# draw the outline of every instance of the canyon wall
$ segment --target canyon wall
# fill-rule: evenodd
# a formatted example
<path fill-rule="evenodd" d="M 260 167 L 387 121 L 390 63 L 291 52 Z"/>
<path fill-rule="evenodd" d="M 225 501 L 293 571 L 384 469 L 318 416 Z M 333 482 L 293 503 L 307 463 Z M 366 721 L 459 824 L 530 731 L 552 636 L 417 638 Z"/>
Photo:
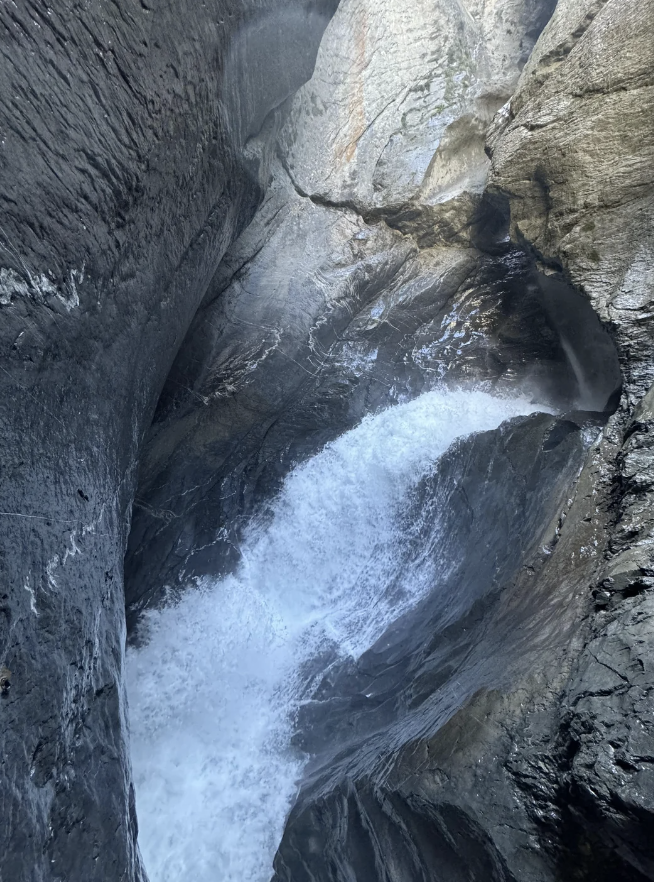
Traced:
<path fill-rule="evenodd" d="M 441 609 L 430 614 L 428 636 L 407 628 L 403 652 L 383 644 L 359 661 L 345 689 L 374 696 L 401 657 L 411 672 L 390 715 L 358 706 L 355 717 L 374 720 L 354 746 L 345 737 L 348 727 L 334 724 L 335 744 L 317 751 L 315 766 L 289 822 L 276 862 L 277 879 L 310 880 L 362 879 L 627 880 L 654 879 L 652 839 L 654 721 L 651 714 L 652 628 L 652 543 L 651 490 L 652 372 L 651 343 L 654 110 L 652 99 L 654 6 L 629 2 L 568 3 L 563 0 L 536 45 L 513 96 L 495 117 L 486 143 L 493 162 L 486 197 L 509 220 L 507 231 L 549 279 L 562 276 L 591 303 L 616 342 L 625 383 L 619 408 L 590 450 L 578 480 L 569 485 L 569 496 L 533 550 L 502 578 L 497 601 L 487 592 L 487 607 L 443 629 Z M 327 689 L 313 716 L 333 718 L 334 692 Z M 470 576 L 458 579 L 454 590 L 467 595 L 474 583 Z"/>
<path fill-rule="evenodd" d="M 143 878 L 136 842 L 136 821 L 128 751 L 123 668 L 125 634 L 123 568 L 140 444 L 176 351 L 224 253 L 251 218 L 261 198 L 266 168 L 245 149 L 268 115 L 311 75 L 319 40 L 335 5 L 327 2 L 200 3 L 66 0 L 51 7 L 28 0 L 0 8 L 0 336 L 1 430 L 0 477 L 0 663 L 11 671 L 11 686 L 0 702 L 0 877 L 7 882 L 65 880 L 133 880 Z"/>
<path fill-rule="evenodd" d="M 137 640 L 139 612 L 186 588 L 193 577 L 224 572 L 237 563 L 242 525 L 265 505 L 291 467 L 367 414 L 442 384 L 532 394 L 566 414 L 526 418 L 455 446 L 415 496 L 416 539 L 453 564 L 439 594 L 323 686 L 298 721 L 298 742 L 315 755 L 276 857 L 276 879 L 304 880 L 639 880 L 654 878 L 651 685 L 652 381 L 654 3 L 630 0 L 423 0 L 411 5 L 363 0 L 217 3 L 68 0 L 51 9 L 30 0 L 0 9 L 0 128 L 1 544 L 0 663 L 11 669 L 11 689 L 1 699 L 0 880 L 143 880 L 128 754 L 123 677 L 125 606 Z"/>
<path fill-rule="evenodd" d="M 601 411 L 620 382 L 613 345 L 586 303 L 561 272 L 546 278 L 532 256 L 507 239 L 508 216 L 483 196 L 490 166 L 483 141 L 496 111 L 508 101 L 553 4 L 531 0 L 465 5 L 434 0 L 409 7 L 350 0 L 340 5 L 325 34 L 312 78 L 280 111 L 268 195 L 252 223 L 226 255 L 173 366 L 144 448 L 126 570 L 129 621 L 163 593 L 183 588 L 192 576 L 214 575 L 237 563 L 240 528 L 277 488 L 288 469 L 367 414 L 443 383 L 476 384 L 502 392 L 524 388 L 564 409 L 576 404 Z"/>

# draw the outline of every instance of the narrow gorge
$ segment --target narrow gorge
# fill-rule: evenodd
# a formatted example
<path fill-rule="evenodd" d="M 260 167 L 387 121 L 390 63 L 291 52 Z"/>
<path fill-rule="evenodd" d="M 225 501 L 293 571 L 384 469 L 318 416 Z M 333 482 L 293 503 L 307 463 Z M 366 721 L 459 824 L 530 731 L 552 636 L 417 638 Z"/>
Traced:
<path fill-rule="evenodd" d="M 0 738 L 0 882 L 641 882 L 654 876 L 654 398 L 654 1 L 643 0 L 368 0 L 60 0 L 8 0 L 0 5 L 0 444 Z"/>

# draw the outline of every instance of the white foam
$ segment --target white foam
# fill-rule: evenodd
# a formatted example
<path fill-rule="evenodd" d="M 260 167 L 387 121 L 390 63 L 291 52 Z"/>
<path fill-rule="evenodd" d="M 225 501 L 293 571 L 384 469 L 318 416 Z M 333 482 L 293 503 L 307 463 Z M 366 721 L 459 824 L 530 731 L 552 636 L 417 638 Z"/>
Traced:
<path fill-rule="evenodd" d="M 429 579 L 404 579 L 401 593 L 393 587 L 402 538 L 396 529 L 404 501 L 419 479 L 457 437 L 496 427 L 509 417 L 545 409 L 526 400 L 504 400 L 479 392 L 432 392 L 367 419 L 289 475 L 266 525 L 252 523 L 242 544 L 243 562 L 235 575 L 189 589 L 177 605 L 148 615 L 151 638 L 146 647 L 128 652 L 128 686 L 141 850 L 152 882 L 267 882 L 304 760 L 290 745 L 294 713 L 309 688 L 302 680 L 300 667 L 328 646 L 342 654 L 360 655 L 382 634 L 388 625 L 427 591 Z"/>

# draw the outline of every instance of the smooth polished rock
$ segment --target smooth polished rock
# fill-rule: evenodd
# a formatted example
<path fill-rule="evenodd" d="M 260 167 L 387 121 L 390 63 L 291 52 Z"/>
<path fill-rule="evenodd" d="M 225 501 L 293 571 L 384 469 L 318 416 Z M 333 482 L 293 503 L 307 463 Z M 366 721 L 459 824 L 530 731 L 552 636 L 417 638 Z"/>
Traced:
<path fill-rule="evenodd" d="M 543 558 L 528 561 L 501 595 L 503 635 L 499 640 L 510 685 L 487 684 L 445 722 L 403 746 L 404 722 L 386 743 L 384 725 L 397 708 L 393 689 L 355 748 L 364 761 L 350 763 L 347 750 L 310 779 L 289 824 L 276 862 L 279 879 L 462 878 L 641 882 L 654 877 L 651 789 L 651 591 L 653 583 L 651 477 L 651 344 L 652 126 L 652 3 L 572 2 L 563 0 L 538 43 L 512 100 L 495 119 L 490 140 L 493 164 L 488 200 L 510 207 L 510 235 L 534 255 L 545 275 L 565 272 L 609 326 L 618 345 L 626 383 L 623 405 L 590 453 L 576 488 L 556 521 L 554 540 L 542 546 Z M 452 678 L 471 664 L 475 654 L 461 656 L 442 638 L 442 657 L 424 694 L 446 702 Z M 480 614 L 486 630 L 480 642 L 485 669 L 493 670 L 493 617 Z M 366 717 L 366 701 L 355 707 L 352 695 L 364 681 L 354 677 L 339 699 L 356 719 Z M 335 743 L 347 729 L 331 711 Z M 459 675 L 449 694 L 461 698 L 466 680 Z M 395 661 L 375 674 L 383 682 L 394 674 Z M 461 631 L 479 626 L 463 617 Z M 520 661 L 514 669 L 507 657 L 516 652 Z"/>
<path fill-rule="evenodd" d="M 221 574 L 238 560 L 241 529 L 249 517 L 262 508 L 291 468 L 369 413 L 408 399 L 441 384 L 480 384 L 501 394 L 525 393 L 566 409 L 576 403 L 601 411 L 621 381 L 613 345 L 586 302 L 562 282 L 539 275 L 521 251 L 491 256 L 472 248 L 442 246 L 420 250 L 413 240 L 379 223 L 369 225 L 351 210 L 322 206 L 300 196 L 278 177 L 255 220 L 230 251 L 213 283 L 212 294 L 197 314 L 164 389 L 141 463 L 139 487 L 126 562 L 126 585 L 130 625 L 144 607 L 160 601 L 164 590 L 183 588 L 192 576 Z"/>
<path fill-rule="evenodd" d="M 368 0 L 344 0 L 325 33 L 312 79 L 297 93 L 280 139 L 286 165 L 299 190 L 322 200 L 354 206 L 362 215 L 380 210 L 386 217 L 411 202 L 430 210 L 434 217 L 456 199 L 469 206 L 471 197 L 483 193 L 489 165 L 484 150 L 485 132 L 496 110 L 512 95 L 522 67 L 555 4 L 530 0 L 455 2 L 451 0 L 424 0 L 406 5 Z"/>
<path fill-rule="evenodd" d="M 522 795 L 509 765 L 529 753 L 521 742 L 527 738 L 531 749 L 552 723 L 547 711 L 537 720 L 543 696 L 566 681 L 561 662 L 577 641 L 577 618 L 584 599 L 582 566 L 568 571 L 552 563 L 552 550 L 560 543 L 570 548 L 570 536 L 557 524 L 562 509 L 575 521 L 573 500 L 585 485 L 577 480 L 590 440 L 573 420 L 540 415 L 510 421 L 499 429 L 456 443 L 419 487 L 407 519 L 414 532 L 405 549 L 407 569 L 428 554 L 434 562 L 433 588 L 419 606 L 400 620 L 361 658 L 330 671 L 311 702 L 301 710 L 299 725 L 303 745 L 313 756 L 302 792 L 291 815 L 276 860 L 276 881 L 423 879 L 552 880 L 552 858 L 538 844 L 539 824 L 532 814 L 540 795 L 537 790 Z"/>
<path fill-rule="evenodd" d="M 132 612 L 158 600 L 163 585 L 182 586 L 194 574 L 219 571 L 236 561 L 240 526 L 251 512 L 261 510 L 289 468 L 366 413 L 442 381 L 473 380 L 501 390 L 550 377 L 562 404 L 614 409 L 621 380 L 612 343 L 590 308 L 606 316 L 575 269 L 585 252 L 566 257 L 556 237 L 578 213 L 591 236 L 594 212 L 602 216 L 607 173 L 621 168 L 613 117 L 604 117 L 606 157 L 595 157 L 582 138 L 613 93 L 595 88 L 609 46 L 625 48 L 625 28 L 642 38 L 629 3 L 619 9 L 610 2 L 614 24 L 581 63 L 575 54 L 605 7 L 562 3 L 523 74 L 516 97 L 494 119 L 490 139 L 494 162 L 491 188 L 482 194 L 488 165 L 480 150 L 493 112 L 514 86 L 522 60 L 495 55 L 493 76 L 456 80 L 475 23 L 436 35 L 453 47 L 451 58 L 443 44 L 438 70 L 412 49 L 424 45 L 415 23 L 427 11 L 350 6 L 355 29 L 334 20 L 311 82 L 275 118 L 279 130 L 269 198 L 215 276 L 165 386 L 142 460 L 139 495 L 127 563 Z M 580 465 L 594 419 L 573 414 L 536 440 L 526 434 L 493 457 L 479 440 L 474 457 L 459 447 L 443 465 L 466 491 L 443 500 L 436 485 L 425 486 L 416 515 L 443 510 L 454 520 L 431 544 L 452 563 L 443 610 L 436 601 L 390 631 L 356 667 L 334 672 L 299 719 L 297 742 L 317 756 L 285 834 L 276 863 L 279 879 L 359 880 L 425 878 L 533 879 L 641 882 L 650 872 L 648 847 L 646 678 L 636 677 L 647 622 L 638 618 L 650 584 L 647 417 L 633 429 L 623 409 Z M 648 373 L 647 259 L 616 275 L 620 309 L 631 310 L 628 335 L 614 329 L 629 382 L 634 401 Z M 625 254 L 646 238 L 640 206 L 643 163 L 624 160 L 611 210 L 624 215 L 614 243 L 601 239 L 617 260 L 626 236 L 632 237 Z M 581 115 L 562 116 L 551 141 L 540 109 L 552 77 L 560 77 L 551 112 L 579 105 Z M 570 176 L 558 181 L 558 143 L 570 139 Z M 490 460 L 500 470 L 488 497 L 476 469 Z M 431 100 L 452 73 L 452 105 L 433 108 Z M 396 76 L 407 82 L 405 101 L 416 113 L 401 120 Z M 462 10 L 441 3 L 438 13 L 451 23 Z M 626 706 L 635 725 L 611 730 Z M 370 33 L 387 50 L 380 55 L 367 52 Z M 611 745 L 610 732 L 624 729 L 620 746 Z M 545 477 L 536 465 L 557 460 Z M 506 85 L 489 99 L 491 80 Z M 374 103 L 386 88 L 389 108 Z M 407 64 L 385 65 L 401 52 Z M 648 138 L 633 147 L 647 156 Z M 570 96 L 560 84 L 576 83 Z"/>
<path fill-rule="evenodd" d="M 165 387 L 144 452 L 126 566 L 130 622 L 144 606 L 197 575 L 216 574 L 238 560 L 238 536 L 245 519 L 275 491 L 287 470 L 371 411 L 415 395 L 439 382 L 480 382 L 504 392 L 524 388 L 556 404 L 602 410 L 621 382 L 612 343 L 584 302 L 562 277 L 543 278 L 524 254 L 504 242 L 505 213 L 479 200 L 490 163 L 482 150 L 486 127 L 498 103 L 488 105 L 471 141 L 469 109 L 495 89 L 505 101 L 552 6 L 548 3 L 476 4 L 471 10 L 450 2 L 423 4 L 402 10 L 383 4 L 346 3 L 336 14 L 322 42 L 313 78 L 280 111 L 270 194 L 252 224 L 229 251 L 188 334 Z M 388 126 L 396 126 L 434 159 L 432 179 L 444 161 L 439 139 L 451 144 L 460 186 L 438 190 L 438 219 L 418 203 L 399 205 L 408 195 L 397 195 L 402 176 L 397 169 L 375 190 L 368 180 L 374 150 L 386 142 Z M 358 76 L 373 102 L 386 93 L 394 98 L 383 115 L 364 102 L 370 123 L 364 141 L 349 157 L 347 177 L 355 191 L 322 190 L 301 175 L 341 174 L 334 155 Z M 350 61 L 363 15 L 371 63 L 357 74 Z M 436 100 L 446 81 L 457 84 L 450 103 Z M 459 76 L 463 55 L 475 67 L 472 79 Z M 397 158 L 408 170 L 413 154 L 402 149 Z M 422 109 L 407 116 L 406 100 Z M 259 151 L 255 138 L 248 149 Z"/>

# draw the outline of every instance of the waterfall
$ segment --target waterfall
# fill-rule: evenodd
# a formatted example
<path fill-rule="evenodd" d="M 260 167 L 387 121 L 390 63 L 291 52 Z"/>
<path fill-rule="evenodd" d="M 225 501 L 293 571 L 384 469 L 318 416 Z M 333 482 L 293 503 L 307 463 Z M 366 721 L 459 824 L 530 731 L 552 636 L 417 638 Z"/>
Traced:
<path fill-rule="evenodd" d="M 401 545 L 400 516 L 413 487 L 458 436 L 495 428 L 507 418 L 545 409 L 525 399 L 504 400 L 478 391 L 432 392 L 368 418 L 290 473 L 272 507 L 272 516 L 251 522 L 242 542 L 242 563 L 232 576 L 191 586 L 177 604 L 147 614 L 148 644 L 129 651 L 127 668 L 133 760 L 142 853 L 152 882 L 269 882 L 272 862 L 305 760 L 291 744 L 295 711 L 312 690 L 308 671 L 319 672 L 320 659 L 362 655 L 397 617 L 434 587 L 422 571 L 402 565 L 403 579 L 397 579 Z"/>

